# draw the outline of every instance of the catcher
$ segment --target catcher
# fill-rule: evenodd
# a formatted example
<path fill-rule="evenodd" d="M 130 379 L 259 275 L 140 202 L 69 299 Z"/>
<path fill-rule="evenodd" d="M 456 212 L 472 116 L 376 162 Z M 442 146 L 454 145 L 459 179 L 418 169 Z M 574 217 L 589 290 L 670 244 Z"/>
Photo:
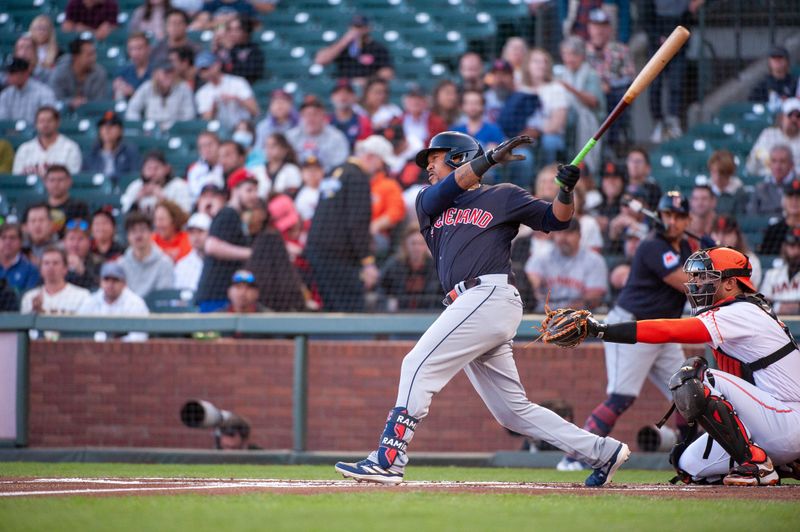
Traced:
<path fill-rule="evenodd" d="M 718 369 L 709 369 L 703 357 L 692 357 L 670 378 L 669 385 L 677 410 L 693 425 L 702 427 L 707 432 L 689 444 L 687 440 L 673 447 L 669 460 L 678 473 L 678 479 L 686 483 L 720 483 L 738 486 L 778 485 L 781 476 L 800 477 L 800 351 L 787 326 L 781 322 L 765 299 L 757 293 L 750 279 L 752 269 L 746 256 L 732 248 L 716 247 L 692 253 L 683 268 L 689 277 L 685 288 L 694 313 L 690 318 L 631 321 L 612 324 L 598 322 L 585 310 L 560 309 L 549 312 L 542 326 L 542 341 L 572 348 L 589 336 L 616 343 L 654 343 L 675 342 L 711 345 Z"/>

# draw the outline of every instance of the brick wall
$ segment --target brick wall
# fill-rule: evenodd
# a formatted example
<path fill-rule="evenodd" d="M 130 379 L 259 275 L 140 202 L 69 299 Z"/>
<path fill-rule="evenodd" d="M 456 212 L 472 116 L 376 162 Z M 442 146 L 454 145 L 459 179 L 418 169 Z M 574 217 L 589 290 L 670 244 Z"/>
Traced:
<path fill-rule="evenodd" d="M 179 419 L 179 409 L 188 398 L 202 398 L 247 417 L 253 424 L 253 441 L 268 449 L 284 449 L 292 446 L 292 340 L 221 340 L 210 342 L 179 340 L 155 340 L 142 344 L 93 342 L 66 340 L 58 342 L 32 341 L 30 352 L 30 446 L 142 446 L 207 448 L 212 445 L 210 431 L 184 428 Z M 413 343 L 401 341 L 311 341 L 310 345 L 308 449 L 313 450 L 367 450 L 376 442 L 386 414 L 394 404 L 401 360 Z M 521 378 L 532 402 L 563 398 L 573 405 L 578 425 L 605 395 L 605 374 L 602 347 L 594 343 L 577 350 L 563 350 L 539 344 L 514 349 Z M 430 412 L 417 433 L 412 448 L 421 451 L 491 451 L 517 449 L 522 441 L 508 435 L 492 418 L 462 372 L 433 401 Z M 668 404 L 649 382 L 635 405 L 620 421 L 614 435 L 632 442 L 639 427 L 659 419 Z"/>

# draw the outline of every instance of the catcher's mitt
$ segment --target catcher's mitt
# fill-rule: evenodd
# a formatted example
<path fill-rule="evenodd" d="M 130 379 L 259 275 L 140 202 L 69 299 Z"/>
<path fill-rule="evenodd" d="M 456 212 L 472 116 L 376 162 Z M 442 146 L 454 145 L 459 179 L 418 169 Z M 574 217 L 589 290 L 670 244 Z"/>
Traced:
<path fill-rule="evenodd" d="M 589 333 L 588 319 L 593 315 L 588 310 L 577 310 L 569 308 L 562 308 L 554 310 L 546 309 L 546 317 L 542 322 L 539 332 L 541 333 L 540 339 L 545 343 L 550 343 L 565 348 L 571 348 L 580 345 L 586 338 Z"/>

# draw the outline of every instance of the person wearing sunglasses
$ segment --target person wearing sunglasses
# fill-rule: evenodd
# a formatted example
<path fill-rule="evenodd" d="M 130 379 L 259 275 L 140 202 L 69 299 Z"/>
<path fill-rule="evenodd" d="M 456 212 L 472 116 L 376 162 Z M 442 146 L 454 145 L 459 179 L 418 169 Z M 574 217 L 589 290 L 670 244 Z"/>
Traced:
<path fill-rule="evenodd" d="M 772 148 L 777 145 L 785 145 L 789 147 L 792 153 L 795 172 L 800 172 L 800 98 L 788 98 L 782 102 L 776 126 L 766 128 L 762 131 L 754 144 L 748 157 L 746 167 L 749 174 L 754 175 L 768 176 L 770 172 L 770 162 L 769 155 Z"/>
<path fill-rule="evenodd" d="M 228 288 L 227 292 L 228 296 L 228 305 L 225 312 L 234 313 L 249 313 L 262 312 L 266 309 L 258 303 L 259 297 L 259 289 L 254 274 L 247 270 L 237 270 L 231 278 L 231 284 Z"/>
<path fill-rule="evenodd" d="M 84 201 L 70 197 L 70 190 L 73 183 L 70 171 L 64 165 L 51 165 L 45 172 L 43 181 L 47 192 L 47 203 L 50 208 L 54 229 L 58 232 L 60 237 L 64 236 L 64 225 L 67 220 L 80 219 L 87 220 L 90 214 L 88 206 Z"/>

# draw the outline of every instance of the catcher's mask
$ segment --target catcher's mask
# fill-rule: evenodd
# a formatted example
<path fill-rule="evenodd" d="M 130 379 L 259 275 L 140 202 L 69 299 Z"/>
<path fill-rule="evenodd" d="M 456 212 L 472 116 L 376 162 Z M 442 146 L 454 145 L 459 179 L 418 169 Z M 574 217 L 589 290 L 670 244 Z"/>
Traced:
<path fill-rule="evenodd" d="M 452 131 L 448 131 L 437 134 L 433 137 L 429 143 L 429 147 L 418 152 L 415 159 L 416 165 L 425 170 L 428 165 L 428 156 L 431 152 L 440 151 L 446 152 L 445 163 L 452 168 L 455 169 L 483 154 L 483 150 L 480 144 L 472 137 L 463 133 Z"/>
<path fill-rule="evenodd" d="M 756 290 L 750 279 L 752 268 L 747 256 L 736 250 L 726 247 L 717 247 L 698 251 L 694 253 L 687 259 L 683 269 L 689 276 L 689 280 L 685 285 L 687 295 L 695 315 L 700 310 L 712 305 L 721 283 L 724 279 L 735 278 L 744 291 L 755 293 Z"/>

